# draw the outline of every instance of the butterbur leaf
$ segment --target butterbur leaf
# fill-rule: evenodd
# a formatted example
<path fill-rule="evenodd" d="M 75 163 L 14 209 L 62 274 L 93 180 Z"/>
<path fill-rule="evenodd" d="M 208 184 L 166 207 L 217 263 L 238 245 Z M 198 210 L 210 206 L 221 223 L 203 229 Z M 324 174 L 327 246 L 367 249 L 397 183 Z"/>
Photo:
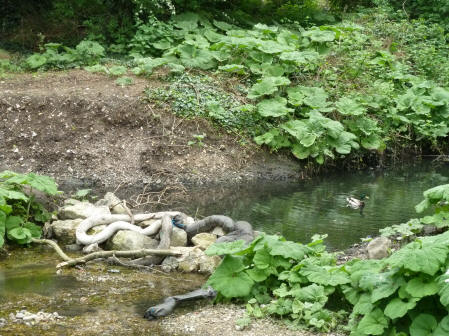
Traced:
<path fill-rule="evenodd" d="M 10 190 L 0 187 L 0 198 L 3 199 L 19 200 L 28 201 L 28 197 L 23 193 L 18 191 Z"/>
<path fill-rule="evenodd" d="M 306 251 L 306 247 L 298 243 L 293 242 L 289 241 L 279 241 L 271 243 L 270 248 L 271 246 L 270 254 L 274 256 L 281 256 L 288 259 L 293 259 L 299 261 L 303 259 Z"/>
<path fill-rule="evenodd" d="M 332 31 L 327 30 L 313 29 L 314 30 L 310 30 L 303 33 L 303 36 L 309 37 L 313 42 L 323 43 L 326 42 L 330 42 L 335 40 L 336 33 Z"/>
<path fill-rule="evenodd" d="M 308 64 L 317 61 L 320 57 L 319 53 L 315 51 L 305 50 L 307 51 L 292 51 L 284 52 L 279 55 L 279 57 L 281 60 L 293 62 L 298 65 Z"/>
<path fill-rule="evenodd" d="M 11 176 L 5 179 L 5 183 L 11 183 L 28 185 L 47 194 L 54 195 L 58 194 L 57 185 L 51 177 L 38 175 L 34 173 L 22 174 L 15 173 Z M 0 191 L 1 193 L 1 188 Z"/>
<path fill-rule="evenodd" d="M 435 295 L 438 291 L 438 284 L 432 279 L 426 279 L 422 276 L 420 277 L 416 277 L 410 280 L 407 284 L 405 288 L 407 293 L 416 298 L 421 298 L 425 296 Z"/>
<path fill-rule="evenodd" d="M 271 273 L 268 269 L 253 268 L 246 271 L 246 272 L 250 277 L 250 278 L 256 282 L 261 282 L 267 279 L 268 277 Z"/>
<path fill-rule="evenodd" d="M 287 89 L 288 99 L 288 103 L 296 107 L 300 106 L 302 105 L 304 101 L 305 95 L 299 87 L 292 87 Z"/>
<path fill-rule="evenodd" d="M 432 336 L 445 336 L 449 335 L 449 316 L 446 316 L 440 321 Z"/>
<path fill-rule="evenodd" d="M 254 84 L 249 91 L 248 96 L 249 99 L 255 99 L 264 95 L 268 95 L 273 93 L 277 91 L 278 89 L 276 84 L 271 80 L 264 79 L 258 83 Z"/>
<path fill-rule="evenodd" d="M 309 147 L 313 145 L 314 144 L 317 137 L 315 134 L 311 133 L 307 133 L 300 141 L 301 144 L 305 147 Z"/>
<path fill-rule="evenodd" d="M 361 140 L 361 144 L 364 148 L 372 150 L 378 150 L 384 147 L 384 144 L 380 136 L 376 134 L 373 134 L 369 136 L 364 138 Z"/>
<path fill-rule="evenodd" d="M 417 336 L 432 335 L 433 331 L 437 328 L 437 322 L 434 316 L 427 314 L 421 314 L 414 318 L 410 326 L 410 336 Z"/>
<path fill-rule="evenodd" d="M 364 316 L 358 325 L 357 330 L 358 331 L 365 335 L 382 335 L 384 331 L 388 326 L 388 319 L 383 313 L 381 309 L 377 309 Z"/>
<path fill-rule="evenodd" d="M 303 146 L 299 144 L 294 144 L 292 147 L 291 151 L 293 155 L 299 159 L 304 159 L 310 156 L 310 149 Z"/>
<path fill-rule="evenodd" d="M 403 301 L 399 298 L 393 298 L 387 305 L 385 308 L 384 313 L 386 316 L 392 319 L 403 317 L 407 312 L 415 307 L 417 303 L 417 299 L 412 299 L 409 301 Z"/>
<path fill-rule="evenodd" d="M 262 40 L 264 41 L 260 41 L 257 47 L 259 50 L 265 53 L 270 54 L 275 54 L 280 53 L 284 51 L 291 50 L 292 48 L 288 46 L 279 43 L 271 40 Z"/>
<path fill-rule="evenodd" d="M 191 12 L 187 12 L 175 16 L 172 20 L 173 20 L 175 26 L 181 29 L 189 31 L 195 30 L 198 26 L 198 24 L 199 16 L 196 14 Z"/>
<path fill-rule="evenodd" d="M 346 97 L 341 97 L 336 103 L 336 105 L 338 112 L 344 115 L 348 115 L 355 116 L 365 114 L 366 110 L 362 105 L 353 99 Z"/>
<path fill-rule="evenodd" d="M 25 62 L 26 64 L 29 68 L 34 70 L 37 69 L 46 64 L 47 60 L 48 59 L 44 56 L 40 54 L 33 54 L 27 58 Z"/>
<path fill-rule="evenodd" d="M 242 75 L 246 73 L 245 68 L 245 66 L 236 64 L 228 64 L 230 65 L 219 66 L 219 70 L 221 70 L 227 72 L 240 74 Z"/>
<path fill-rule="evenodd" d="M 306 135 L 308 131 L 308 129 L 307 125 L 304 121 L 298 120 L 291 120 L 279 126 L 287 132 L 294 137 L 299 140 L 303 139 Z"/>
<path fill-rule="evenodd" d="M 20 244 L 25 244 L 30 242 L 32 237 L 32 235 L 29 229 L 21 227 L 17 227 L 15 228 L 7 231 L 7 236 L 9 240 L 11 240 L 15 241 Z"/>
<path fill-rule="evenodd" d="M 225 297 L 229 298 L 236 297 L 244 297 L 250 294 L 254 281 L 247 273 L 242 271 L 245 269 L 242 257 L 236 256 L 226 255 L 221 263 L 215 271 L 210 277 L 207 284 L 211 286 Z"/>
<path fill-rule="evenodd" d="M 6 218 L 5 225 L 7 231 L 9 231 L 15 228 L 20 227 L 23 222 L 23 218 L 18 216 L 10 216 Z"/>
<path fill-rule="evenodd" d="M 422 272 L 432 276 L 438 271 L 445 261 L 448 253 L 448 246 L 444 246 L 443 244 L 433 244 L 430 242 L 427 243 L 423 238 L 423 242 L 414 242 L 410 243 L 396 252 L 387 259 L 387 262 L 394 267 L 403 267 L 414 272 Z"/>
<path fill-rule="evenodd" d="M 264 117 L 278 117 L 286 115 L 294 110 L 287 107 L 287 100 L 282 97 L 276 97 L 272 99 L 266 99 L 257 104 L 257 108 L 260 115 Z"/>
<path fill-rule="evenodd" d="M 277 129 L 273 129 L 260 136 L 255 137 L 254 140 L 257 144 L 261 145 L 262 144 L 269 144 L 274 141 L 275 137 L 279 136 L 280 134 L 279 130 Z"/>

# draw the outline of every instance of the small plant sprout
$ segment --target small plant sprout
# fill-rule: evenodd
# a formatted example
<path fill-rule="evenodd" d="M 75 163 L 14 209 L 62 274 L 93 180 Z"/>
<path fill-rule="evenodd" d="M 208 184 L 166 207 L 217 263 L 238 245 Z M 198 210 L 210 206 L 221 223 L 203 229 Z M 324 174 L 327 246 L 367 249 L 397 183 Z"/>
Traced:
<path fill-rule="evenodd" d="M 191 136 L 195 139 L 193 140 L 191 140 L 187 143 L 189 146 L 196 145 L 199 147 L 205 146 L 203 141 L 206 136 L 206 134 L 202 133 L 204 134 L 194 134 Z"/>

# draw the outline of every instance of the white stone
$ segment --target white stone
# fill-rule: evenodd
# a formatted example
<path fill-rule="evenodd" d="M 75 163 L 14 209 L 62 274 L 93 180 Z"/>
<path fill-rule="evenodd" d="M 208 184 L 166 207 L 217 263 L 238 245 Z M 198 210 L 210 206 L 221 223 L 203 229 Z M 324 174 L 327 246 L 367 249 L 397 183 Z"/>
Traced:
<path fill-rule="evenodd" d="M 96 215 L 110 215 L 111 213 L 108 207 L 104 205 L 102 206 L 96 206 L 86 201 L 71 200 L 70 204 L 65 204 L 59 211 L 57 216 L 61 219 L 76 219 L 80 218 L 84 219 L 91 216 Z"/>
<path fill-rule="evenodd" d="M 173 247 L 180 246 L 186 246 L 187 244 L 187 234 L 185 230 L 179 228 L 174 226 L 172 232 L 171 237 L 170 246 L 175 246 Z"/>
<path fill-rule="evenodd" d="M 217 240 L 217 238 L 214 234 L 208 233 L 199 233 L 192 238 L 192 243 L 196 246 L 200 247 L 203 250 L 205 250 Z"/>
<path fill-rule="evenodd" d="M 82 219 L 72 219 L 70 220 L 61 220 L 55 221 L 50 224 L 51 231 L 52 233 L 52 237 L 55 237 L 59 242 L 67 244 L 72 244 L 76 242 L 76 229 L 82 221 Z"/>
<path fill-rule="evenodd" d="M 368 258 L 371 259 L 380 259 L 385 258 L 389 255 L 389 251 L 391 246 L 391 240 L 385 237 L 380 236 L 374 239 L 368 244 L 366 249 L 368 253 Z"/>
<path fill-rule="evenodd" d="M 119 230 L 107 243 L 108 249 L 115 250 L 136 250 L 145 248 L 146 249 L 150 249 L 157 248 L 158 244 L 158 241 L 152 238 L 137 232 L 126 230 Z"/>

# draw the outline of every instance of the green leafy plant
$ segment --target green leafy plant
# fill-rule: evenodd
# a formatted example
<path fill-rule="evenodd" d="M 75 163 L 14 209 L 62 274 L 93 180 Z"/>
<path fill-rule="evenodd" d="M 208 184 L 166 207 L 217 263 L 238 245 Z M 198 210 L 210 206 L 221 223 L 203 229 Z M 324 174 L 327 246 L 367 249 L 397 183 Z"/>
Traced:
<path fill-rule="evenodd" d="M 206 136 L 206 134 L 202 133 L 204 134 L 195 134 L 192 136 L 194 139 L 195 140 L 191 140 L 186 144 L 190 146 L 195 145 L 199 147 L 205 146 L 203 141 Z"/>
<path fill-rule="evenodd" d="M 5 243 L 5 239 L 21 244 L 26 244 L 30 243 L 32 238 L 39 238 L 41 235 L 41 228 L 38 224 L 42 224 L 52 217 L 49 212 L 39 203 L 35 201 L 34 190 L 42 192 L 48 195 L 58 195 L 57 185 L 50 177 L 37 175 L 33 173 L 23 174 L 16 173 L 9 171 L 4 171 L 0 173 L 0 248 Z"/>

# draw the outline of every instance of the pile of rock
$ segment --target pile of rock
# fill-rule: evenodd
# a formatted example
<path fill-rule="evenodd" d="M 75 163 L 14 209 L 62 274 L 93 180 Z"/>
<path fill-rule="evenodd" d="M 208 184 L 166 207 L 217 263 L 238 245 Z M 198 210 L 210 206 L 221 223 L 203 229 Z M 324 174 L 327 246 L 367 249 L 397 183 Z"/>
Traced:
<path fill-rule="evenodd" d="M 25 310 L 21 310 L 14 313 L 10 313 L 9 317 L 10 323 L 22 323 L 29 326 L 34 325 L 41 322 L 53 322 L 63 318 L 56 312 L 51 313 L 47 313 L 40 311 L 37 313 L 32 313 Z M 6 325 L 6 320 L 2 318 L 4 325 Z M 0 321 L 0 327 L 2 322 Z"/>
<path fill-rule="evenodd" d="M 94 204 L 87 201 L 81 201 L 74 199 L 66 200 L 53 221 L 45 225 L 44 231 L 47 238 L 54 238 L 69 251 L 81 250 L 83 246 L 76 245 L 76 229 L 84 219 L 93 215 L 129 214 L 127 210 L 113 193 L 108 192 L 105 197 Z M 170 249 L 183 254 L 179 257 L 167 257 L 162 264 L 164 271 L 170 271 L 179 270 L 185 272 L 195 272 L 212 273 L 219 263 L 221 258 L 215 256 L 211 257 L 204 254 L 204 250 L 216 241 L 218 237 L 223 236 L 225 232 L 220 228 L 216 228 L 209 233 L 200 233 L 191 238 L 191 246 L 187 246 L 189 242 L 186 231 L 174 226 L 171 236 Z M 146 236 L 138 232 L 123 230 L 119 230 L 109 239 L 99 247 L 108 250 L 128 250 L 151 249 L 157 248 L 159 241 L 159 236 Z M 100 225 L 92 228 L 87 234 L 96 234 L 104 229 L 106 225 Z M 148 220 L 137 224 L 144 227 L 152 224 L 154 220 Z"/>

